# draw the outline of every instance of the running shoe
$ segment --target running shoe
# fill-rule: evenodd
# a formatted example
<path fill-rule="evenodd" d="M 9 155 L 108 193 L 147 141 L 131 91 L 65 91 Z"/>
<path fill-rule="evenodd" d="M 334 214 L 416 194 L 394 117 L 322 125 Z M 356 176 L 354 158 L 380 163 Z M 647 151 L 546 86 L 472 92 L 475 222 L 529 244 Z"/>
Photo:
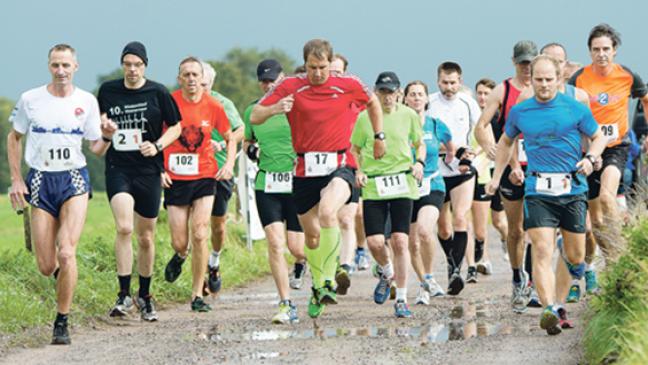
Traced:
<path fill-rule="evenodd" d="M 51 342 L 52 345 L 67 345 L 71 344 L 71 340 L 69 335 L 68 326 L 66 321 L 62 321 L 56 322 L 55 320 L 54 324 L 52 341 Z"/>
<path fill-rule="evenodd" d="M 301 288 L 303 284 L 304 276 L 306 269 L 306 262 L 302 263 L 295 263 L 292 273 L 290 275 L 289 284 L 291 288 L 297 290 Z"/>
<path fill-rule="evenodd" d="M 485 275 L 492 275 L 492 265 L 490 261 L 481 261 L 483 262 L 478 262 L 476 268 L 478 273 Z"/>
<path fill-rule="evenodd" d="M 220 290 L 222 285 L 222 281 L 219 269 L 219 266 L 213 267 L 209 266 L 208 269 L 208 278 L 207 283 L 208 281 L 209 291 L 213 294 L 217 294 Z"/>
<path fill-rule="evenodd" d="M 145 298 L 137 297 L 137 305 L 139 309 L 142 320 L 150 322 L 157 321 L 158 317 L 151 295 L 149 295 Z"/>
<path fill-rule="evenodd" d="M 195 297 L 191 303 L 191 310 L 195 312 L 208 312 L 212 310 L 212 307 L 204 301 L 202 297 Z"/>
<path fill-rule="evenodd" d="M 121 317 L 126 316 L 128 312 L 132 310 L 134 303 L 132 297 L 129 295 L 119 293 L 115 304 L 109 313 L 109 317 Z"/>
<path fill-rule="evenodd" d="M 569 288 L 569 293 L 566 299 L 567 304 L 568 303 L 576 303 L 580 300 L 581 292 L 580 287 L 578 284 L 574 284 Z"/>
<path fill-rule="evenodd" d="M 477 275 L 477 271 L 475 267 L 469 267 L 467 273 L 466 279 L 466 283 L 476 283 L 478 282 Z"/>
<path fill-rule="evenodd" d="M 165 279 L 167 282 L 172 283 L 177 280 L 180 275 L 182 271 L 182 266 L 185 260 L 185 259 L 181 257 L 176 253 L 175 253 L 166 266 L 165 271 Z"/>
<path fill-rule="evenodd" d="M 281 324 L 298 323 L 299 321 L 297 314 L 297 310 L 295 306 L 288 300 L 282 300 L 279 304 L 279 309 L 278 313 L 273 316 L 272 321 L 273 324 Z"/>
<path fill-rule="evenodd" d="M 394 305 L 395 312 L 395 316 L 398 318 L 408 318 L 412 317 L 412 314 L 407 303 L 401 300 L 398 300 Z"/>
<path fill-rule="evenodd" d="M 334 305 L 337 304 L 337 300 L 336 291 L 333 287 L 332 282 L 326 279 L 325 284 L 322 288 L 318 289 L 318 297 L 320 302 L 324 304 Z"/>
<path fill-rule="evenodd" d="M 377 304 L 384 304 L 390 296 L 392 279 L 383 277 L 382 274 L 379 279 L 378 283 L 374 291 L 374 302 Z"/>
<path fill-rule="evenodd" d="M 449 295 L 455 296 L 457 295 L 463 290 L 464 286 L 464 281 L 461 276 L 459 270 L 455 270 L 453 274 L 450 276 L 447 293 Z"/>
<path fill-rule="evenodd" d="M 527 277 L 525 273 L 522 282 L 518 283 L 513 282 L 512 287 L 512 293 L 511 304 L 512 308 L 515 313 L 525 313 L 527 310 L 527 305 L 530 299 L 530 292 L 529 288 L 527 284 Z"/>
<path fill-rule="evenodd" d="M 562 329 L 560 325 L 560 317 L 557 310 L 556 306 L 547 306 L 541 315 L 540 322 L 540 328 L 546 330 L 547 334 L 552 335 L 556 335 L 561 333 Z"/>
<path fill-rule="evenodd" d="M 528 285 L 532 288 L 530 290 L 529 301 L 527 305 L 529 307 L 538 308 L 542 308 L 542 305 L 539 298 L 538 294 L 536 290 L 535 285 L 530 282 L 529 283 Z"/>
<path fill-rule="evenodd" d="M 600 292 L 598 285 L 595 271 L 591 270 L 592 271 L 585 271 L 585 275 L 586 293 L 589 295 L 596 295 Z"/>
<path fill-rule="evenodd" d="M 417 293 L 416 299 L 415 303 L 418 305 L 429 305 L 430 299 L 430 294 L 424 287 L 424 283 L 421 283 Z"/>
<path fill-rule="evenodd" d="M 348 270 L 341 266 L 338 266 L 335 277 L 335 280 L 337 284 L 337 294 L 346 295 L 351 284 L 350 276 L 349 275 Z"/>
<path fill-rule="evenodd" d="M 326 306 L 325 304 L 320 302 L 319 297 L 319 290 L 313 287 L 312 290 L 312 294 L 309 300 L 308 307 L 308 313 L 309 317 L 313 318 L 317 318 L 321 315 L 324 310 Z"/>
<path fill-rule="evenodd" d="M 363 271 L 369 269 L 371 265 L 371 261 L 366 252 L 366 250 L 362 250 L 360 251 L 356 250 L 356 254 L 354 260 L 358 271 Z"/>
<path fill-rule="evenodd" d="M 435 297 L 444 296 L 445 294 L 444 290 L 442 288 L 436 281 L 434 278 L 428 278 L 422 283 L 421 284 L 422 288 L 427 291 L 430 295 L 430 296 Z"/>
<path fill-rule="evenodd" d="M 560 320 L 559 324 L 562 329 L 570 329 L 575 328 L 575 326 L 572 321 L 567 318 L 567 312 L 565 308 L 561 306 L 559 306 L 557 310 Z"/>

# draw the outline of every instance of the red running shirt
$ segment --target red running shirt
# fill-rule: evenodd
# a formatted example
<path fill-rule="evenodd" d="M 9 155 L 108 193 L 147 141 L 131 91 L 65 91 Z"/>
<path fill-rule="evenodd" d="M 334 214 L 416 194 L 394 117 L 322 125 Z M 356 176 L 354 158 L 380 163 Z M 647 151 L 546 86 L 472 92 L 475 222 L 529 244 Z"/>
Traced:
<path fill-rule="evenodd" d="M 196 103 L 185 100 L 182 96 L 182 90 L 177 90 L 171 94 L 178 106 L 182 118 L 181 122 L 182 130 L 181 136 L 164 150 L 164 164 L 165 170 L 173 180 L 196 180 L 206 178 L 213 178 L 218 170 L 211 141 L 212 129 L 216 128 L 222 136 L 230 129 L 230 124 L 222 106 L 219 102 L 204 92 L 202 98 Z"/>
<path fill-rule="evenodd" d="M 331 74 L 326 82 L 321 85 L 311 85 L 305 74 L 300 74 L 293 77 L 286 77 L 258 102 L 265 107 L 276 103 L 281 99 L 292 94 L 294 98 L 293 108 L 287 115 L 290 126 L 293 145 L 298 155 L 297 165 L 295 171 L 296 176 L 304 176 L 304 161 L 303 154 L 309 152 L 327 152 L 346 151 L 338 156 L 339 164 L 343 159 L 348 166 L 355 167 L 350 152 L 350 138 L 359 110 L 359 106 L 366 105 L 372 95 L 371 91 L 356 77 L 348 74 Z"/>

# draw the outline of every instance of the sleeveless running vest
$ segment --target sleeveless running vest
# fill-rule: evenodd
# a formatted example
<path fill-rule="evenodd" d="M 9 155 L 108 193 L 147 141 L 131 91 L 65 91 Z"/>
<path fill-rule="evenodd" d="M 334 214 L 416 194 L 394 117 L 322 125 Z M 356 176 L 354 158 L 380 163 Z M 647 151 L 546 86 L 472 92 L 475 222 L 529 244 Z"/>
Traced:
<path fill-rule="evenodd" d="M 504 95 L 503 102 L 501 108 L 499 112 L 499 118 L 495 122 L 493 126 L 493 131 L 497 143 L 501 136 L 504 131 L 505 122 L 507 118 L 511 108 L 515 105 L 518 98 L 521 93 L 521 90 L 516 88 L 511 82 L 511 78 L 510 78 L 503 81 L 504 87 Z"/>

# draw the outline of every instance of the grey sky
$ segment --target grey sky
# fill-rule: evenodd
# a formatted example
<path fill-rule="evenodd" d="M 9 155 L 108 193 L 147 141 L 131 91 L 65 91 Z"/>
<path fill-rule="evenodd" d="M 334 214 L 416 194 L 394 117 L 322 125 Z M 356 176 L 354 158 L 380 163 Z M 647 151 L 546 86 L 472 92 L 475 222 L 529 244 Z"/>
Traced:
<path fill-rule="evenodd" d="M 311 38 L 322 37 L 329 39 L 337 52 L 345 54 L 350 59 L 350 71 L 357 74 L 368 84 L 373 84 L 377 74 L 385 69 L 395 71 L 404 83 L 417 78 L 429 82 L 434 91 L 436 65 L 445 60 L 455 60 L 463 66 L 465 82 L 472 87 L 476 79 L 487 76 L 499 81 L 512 73 L 511 58 L 513 44 L 520 39 L 533 39 L 539 46 L 557 40 L 565 45 L 570 59 L 589 64 L 586 41 L 591 26 L 606 21 L 621 32 L 623 44 L 619 50 L 617 61 L 628 66 L 647 80 L 648 68 L 645 33 L 648 5 L 647 1 L 557 1 L 553 0 L 530 2 L 508 0 L 496 1 L 389 1 L 381 0 L 365 1 L 341 0 L 312 2 L 292 0 L 258 1 L 141 1 L 113 0 L 107 1 L 73 0 L 53 2 L 12 0 L 3 3 L 3 15 L 0 30 L 4 50 L 0 70 L 0 95 L 16 100 L 21 92 L 50 81 L 46 66 L 46 51 L 55 43 L 69 43 L 78 49 L 80 66 L 76 83 L 86 89 L 94 89 L 98 75 L 109 72 L 119 66 L 119 55 L 124 45 L 131 40 L 140 40 L 147 46 L 150 60 L 147 77 L 166 84 L 173 84 L 179 60 L 190 54 L 207 59 L 220 59 L 231 47 L 281 48 L 300 61 L 303 43 Z"/>

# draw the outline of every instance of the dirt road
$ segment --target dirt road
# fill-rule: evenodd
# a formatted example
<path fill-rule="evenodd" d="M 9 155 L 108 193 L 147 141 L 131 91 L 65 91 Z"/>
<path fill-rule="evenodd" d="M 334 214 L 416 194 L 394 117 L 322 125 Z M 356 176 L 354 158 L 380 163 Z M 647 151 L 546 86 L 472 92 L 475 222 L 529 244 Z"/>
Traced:
<path fill-rule="evenodd" d="M 498 246 L 491 249 L 495 271 L 493 276 L 479 276 L 479 284 L 470 284 L 459 296 L 433 299 L 428 307 L 412 305 L 413 319 L 396 319 L 393 314 L 393 301 L 381 306 L 374 304 L 371 297 L 376 281 L 367 271 L 354 274 L 349 295 L 339 298 L 340 305 L 328 307 L 320 319 L 313 321 L 305 314 L 309 291 L 305 288 L 292 294 L 298 306 L 301 322 L 292 326 L 280 326 L 269 323 L 277 302 L 273 281 L 268 278 L 225 293 L 212 300 L 215 310 L 210 313 L 192 313 L 188 303 L 176 307 L 159 309 L 160 321 L 156 323 L 141 323 L 136 315 L 129 319 L 116 321 L 106 318 L 93 328 L 72 328 L 72 346 L 47 346 L 31 349 L 14 349 L 0 362 L 4 364 L 191 364 L 198 363 L 391 364 L 414 363 L 437 364 L 578 364 L 581 357 L 580 339 L 582 334 L 582 323 L 579 318 L 585 306 L 581 304 L 568 306 L 571 317 L 576 320 L 577 328 L 565 331 L 561 335 L 550 337 L 538 327 L 540 309 L 531 309 L 524 315 L 513 314 L 510 309 L 510 270 Z M 414 302 L 416 287 L 412 278 L 409 288 L 410 302 Z M 445 286 L 445 276 L 440 270 L 436 275 Z M 444 268 L 439 258 L 439 269 Z"/>

